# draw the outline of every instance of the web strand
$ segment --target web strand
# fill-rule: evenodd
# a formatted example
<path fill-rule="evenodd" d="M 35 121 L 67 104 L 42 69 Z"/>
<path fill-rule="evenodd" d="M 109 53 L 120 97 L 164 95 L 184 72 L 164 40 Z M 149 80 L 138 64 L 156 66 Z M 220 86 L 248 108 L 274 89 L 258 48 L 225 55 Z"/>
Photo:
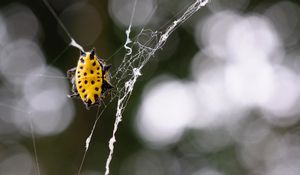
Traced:
<path fill-rule="evenodd" d="M 58 22 L 60 26 L 61 26 L 63 30 L 70 40 L 70 41 L 69 45 L 75 47 L 84 52 L 84 50 L 82 46 L 78 44 L 75 40 L 71 35 L 70 33 L 62 22 L 60 18 L 59 18 L 57 14 L 51 6 L 47 0 L 42 0 L 45 5 L 54 17 Z"/>
<path fill-rule="evenodd" d="M 32 140 L 33 147 L 34 149 L 35 159 L 36 165 L 36 169 L 37 175 L 41 175 L 40 170 L 39 162 L 36 145 L 36 141 L 35 137 L 33 124 L 31 118 L 29 119 L 30 121 L 30 129 Z"/>
<path fill-rule="evenodd" d="M 149 60 L 156 52 L 159 49 L 163 46 L 169 37 L 175 30 L 177 27 L 183 23 L 202 7 L 208 3 L 208 0 L 202 1 L 204 0 L 196 0 L 196 2 L 191 5 L 184 13 L 184 14 L 174 21 L 171 25 L 167 27 L 166 31 L 160 35 L 158 42 L 153 47 L 146 45 L 138 44 L 138 53 L 131 55 L 126 54 L 123 61 L 121 65 L 126 65 L 126 63 L 129 63 L 132 68 L 131 76 L 128 81 L 125 81 L 124 86 L 125 87 L 122 91 L 118 97 L 116 116 L 114 127 L 111 139 L 109 141 L 109 154 L 106 163 L 105 170 L 105 175 L 109 175 L 110 171 L 110 164 L 113 157 L 114 149 L 114 145 L 116 142 L 116 133 L 118 129 L 119 124 L 122 120 L 124 111 L 127 105 L 129 99 L 132 93 L 136 81 L 141 75 L 140 71 Z M 133 64 L 137 59 L 138 61 L 136 68 Z M 128 59 L 134 62 L 126 62 L 124 60 Z M 122 70 L 123 67 L 119 67 L 118 70 Z M 121 80 L 123 77 L 124 74 L 121 74 Z M 143 60 L 138 60 L 142 56 Z M 132 53 L 131 50 L 127 53 Z M 126 33 L 128 37 L 130 35 Z M 128 26 L 131 27 L 131 24 Z M 115 73 L 118 74 L 119 72 Z M 150 42 L 145 42 L 148 43 Z"/>
<path fill-rule="evenodd" d="M 138 0 L 135 0 L 133 6 L 132 15 L 131 13 L 130 23 L 127 30 L 125 31 L 126 35 L 126 41 L 124 45 L 124 47 L 127 51 L 126 55 L 131 55 L 132 51 L 132 48 L 127 46 L 129 45 L 128 44 L 132 43 L 132 39 L 131 41 L 130 36 L 131 31 L 132 23 L 135 12 L 137 1 Z"/>
<path fill-rule="evenodd" d="M 84 154 L 82 158 L 81 162 L 77 175 L 80 175 L 82 169 L 86 156 L 87 152 L 89 148 L 90 142 L 92 137 L 97 124 L 99 119 L 100 119 L 100 117 L 104 111 L 106 109 L 104 108 L 100 113 L 100 105 L 97 110 L 97 114 L 96 115 L 97 117 L 95 121 L 92 129 L 87 139 L 86 138 L 85 149 Z"/>

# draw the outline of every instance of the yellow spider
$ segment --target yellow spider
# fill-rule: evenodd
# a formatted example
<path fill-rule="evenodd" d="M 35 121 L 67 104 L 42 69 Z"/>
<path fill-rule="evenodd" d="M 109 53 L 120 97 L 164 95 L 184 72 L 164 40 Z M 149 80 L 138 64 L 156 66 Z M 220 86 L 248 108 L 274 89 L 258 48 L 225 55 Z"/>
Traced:
<path fill-rule="evenodd" d="M 104 61 L 98 58 L 95 53 L 95 49 L 91 50 L 93 51 L 88 52 L 84 52 L 80 51 L 80 57 L 77 66 L 67 71 L 67 75 L 69 79 L 72 84 L 72 90 L 73 94 L 67 96 L 73 98 L 80 97 L 88 110 L 91 106 L 101 105 L 101 100 L 105 97 L 105 93 L 114 87 L 109 82 L 110 77 L 109 70 L 112 65 L 105 65 Z"/>

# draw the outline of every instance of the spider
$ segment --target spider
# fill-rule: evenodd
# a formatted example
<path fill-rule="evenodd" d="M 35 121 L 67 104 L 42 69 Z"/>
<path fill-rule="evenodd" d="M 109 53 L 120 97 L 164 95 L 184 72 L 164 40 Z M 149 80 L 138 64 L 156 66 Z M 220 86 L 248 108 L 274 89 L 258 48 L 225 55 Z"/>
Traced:
<path fill-rule="evenodd" d="M 73 94 L 67 96 L 70 98 L 80 98 L 83 102 L 88 110 L 93 106 L 101 105 L 101 100 L 105 97 L 105 93 L 112 89 L 113 87 L 109 81 L 110 77 L 109 70 L 111 67 L 111 65 L 105 65 L 103 60 L 99 59 L 95 53 L 95 49 L 93 49 L 89 52 L 80 51 L 80 55 L 77 67 L 72 68 L 67 71 L 67 76 L 72 84 L 72 90 Z"/>

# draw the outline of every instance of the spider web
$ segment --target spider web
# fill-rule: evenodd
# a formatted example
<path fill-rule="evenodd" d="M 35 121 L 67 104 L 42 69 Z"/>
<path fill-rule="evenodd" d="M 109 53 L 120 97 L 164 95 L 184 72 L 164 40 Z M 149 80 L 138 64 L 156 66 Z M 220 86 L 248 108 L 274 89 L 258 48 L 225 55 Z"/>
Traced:
<path fill-rule="evenodd" d="M 117 100 L 114 127 L 113 126 L 112 136 L 109 141 L 109 152 L 105 166 L 105 175 L 110 174 L 110 165 L 113 157 L 116 140 L 116 135 L 119 125 L 122 120 L 124 112 L 134 89 L 135 84 L 137 80 L 142 74 L 141 72 L 143 68 L 155 54 L 159 50 L 163 47 L 170 35 L 182 24 L 201 8 L 207 4 L 209 0 L 197 0 L 182 12 L 181 11 L 178 18 L 170 22 L 168 26 L 163 30 L 151 30 L 142 28 L 140 32 L 134 37 L 131 36 L 131 29 L 136 7 L 137 0 L 135 0 L 134 3 L 129 26 L 125 32 L 126 36 L 126 40 L 123 46 L 125 48 L 126 52 L 120 64 L 116 70 L 111 72 L 111 82 L 115 87 L 111 92 L 111 97 L 109 101 L 104 103 L 101 107 L 99 105 L 96 116 L 97 116 L 89 135 L 86 140 L 84 154 L 77 174 L 80 174 L 85 160 L 86 154 L 89 149 L 90 143 L 96 127 L 100 118 L 105 110 L 115 100 Z M 70 40 L 69 46 L 72 46 L 84 52 L 84 49 L 81 45 L 77 43 L 70 33 L 61 21 L 53 9 L 47 1 L 48 0 L 42 0 L 52 14 L 56 19 Z M 36 165 L 36 172 L 40 175 L 38 156 L 35 140 L 34 129 L 30 121 L 30 126 L 35 157 Z M 61 55 L 60 53 L 52 62 L 56 61 Z M 47 75 L 39 75 L 44 77 Z"/>

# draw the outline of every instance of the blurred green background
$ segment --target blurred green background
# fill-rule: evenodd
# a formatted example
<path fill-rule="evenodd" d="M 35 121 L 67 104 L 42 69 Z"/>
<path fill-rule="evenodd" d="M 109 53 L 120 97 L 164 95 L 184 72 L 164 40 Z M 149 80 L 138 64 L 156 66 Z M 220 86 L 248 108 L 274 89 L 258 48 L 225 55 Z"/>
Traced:
<path fill-rule="evenodd" d="M 182 25 L 171 35 L 162 49 L 158 50 L 142 70 L 142 75 L 137 81 L 117 133 L 114 156 L 111 165 L 111 174 L 132 175 L 298 175 L 300 171 L 299 99 L 300 93 L 299 69 L 300 7 L 298 1 L 212 0 L 207 6 L 202 8 Z M 70 39 L 61 26 L 45 5 L 42 0 L 1 0 L 0 5 L 0 175 L 26 175 L 37 174 L 35 156 L 38 156 L 39 167 L 42 175 L 72 175 L 77 174 L 85 149 L 85 141 L 90 133 L 96 118 L 97 107 L 87 111 L 80 100 L 66 98 L 70 92 L 71 85 L 66 78 L 66 70 L 76 66 L 80 50 L 69 45 Z M 98 56 L 112 66 L 112 74 L 117 70 L 126 53 L 123 47 L 126 40 L 126 31 L 131 16 L 134 0 L 47 0 L 72 36 L 86 51 L 96 48 Z M 194 2 L 186 0 L 137 0 L 131 36 L 136 36 L 142 28 L 162 32 Z M 112 133 L 116 110 L 116 100 L 111 102 L 107 99 L 107 106 L 98 123 L 85 158 L 81 174 L 86 175 L 104 174 L 106 160 L 109 152 L 108 143 Z M 32 133 L 34 129 L 37 153 L 34 152 Z M 149 33 L 142 33 L 149 37 Z"/>

